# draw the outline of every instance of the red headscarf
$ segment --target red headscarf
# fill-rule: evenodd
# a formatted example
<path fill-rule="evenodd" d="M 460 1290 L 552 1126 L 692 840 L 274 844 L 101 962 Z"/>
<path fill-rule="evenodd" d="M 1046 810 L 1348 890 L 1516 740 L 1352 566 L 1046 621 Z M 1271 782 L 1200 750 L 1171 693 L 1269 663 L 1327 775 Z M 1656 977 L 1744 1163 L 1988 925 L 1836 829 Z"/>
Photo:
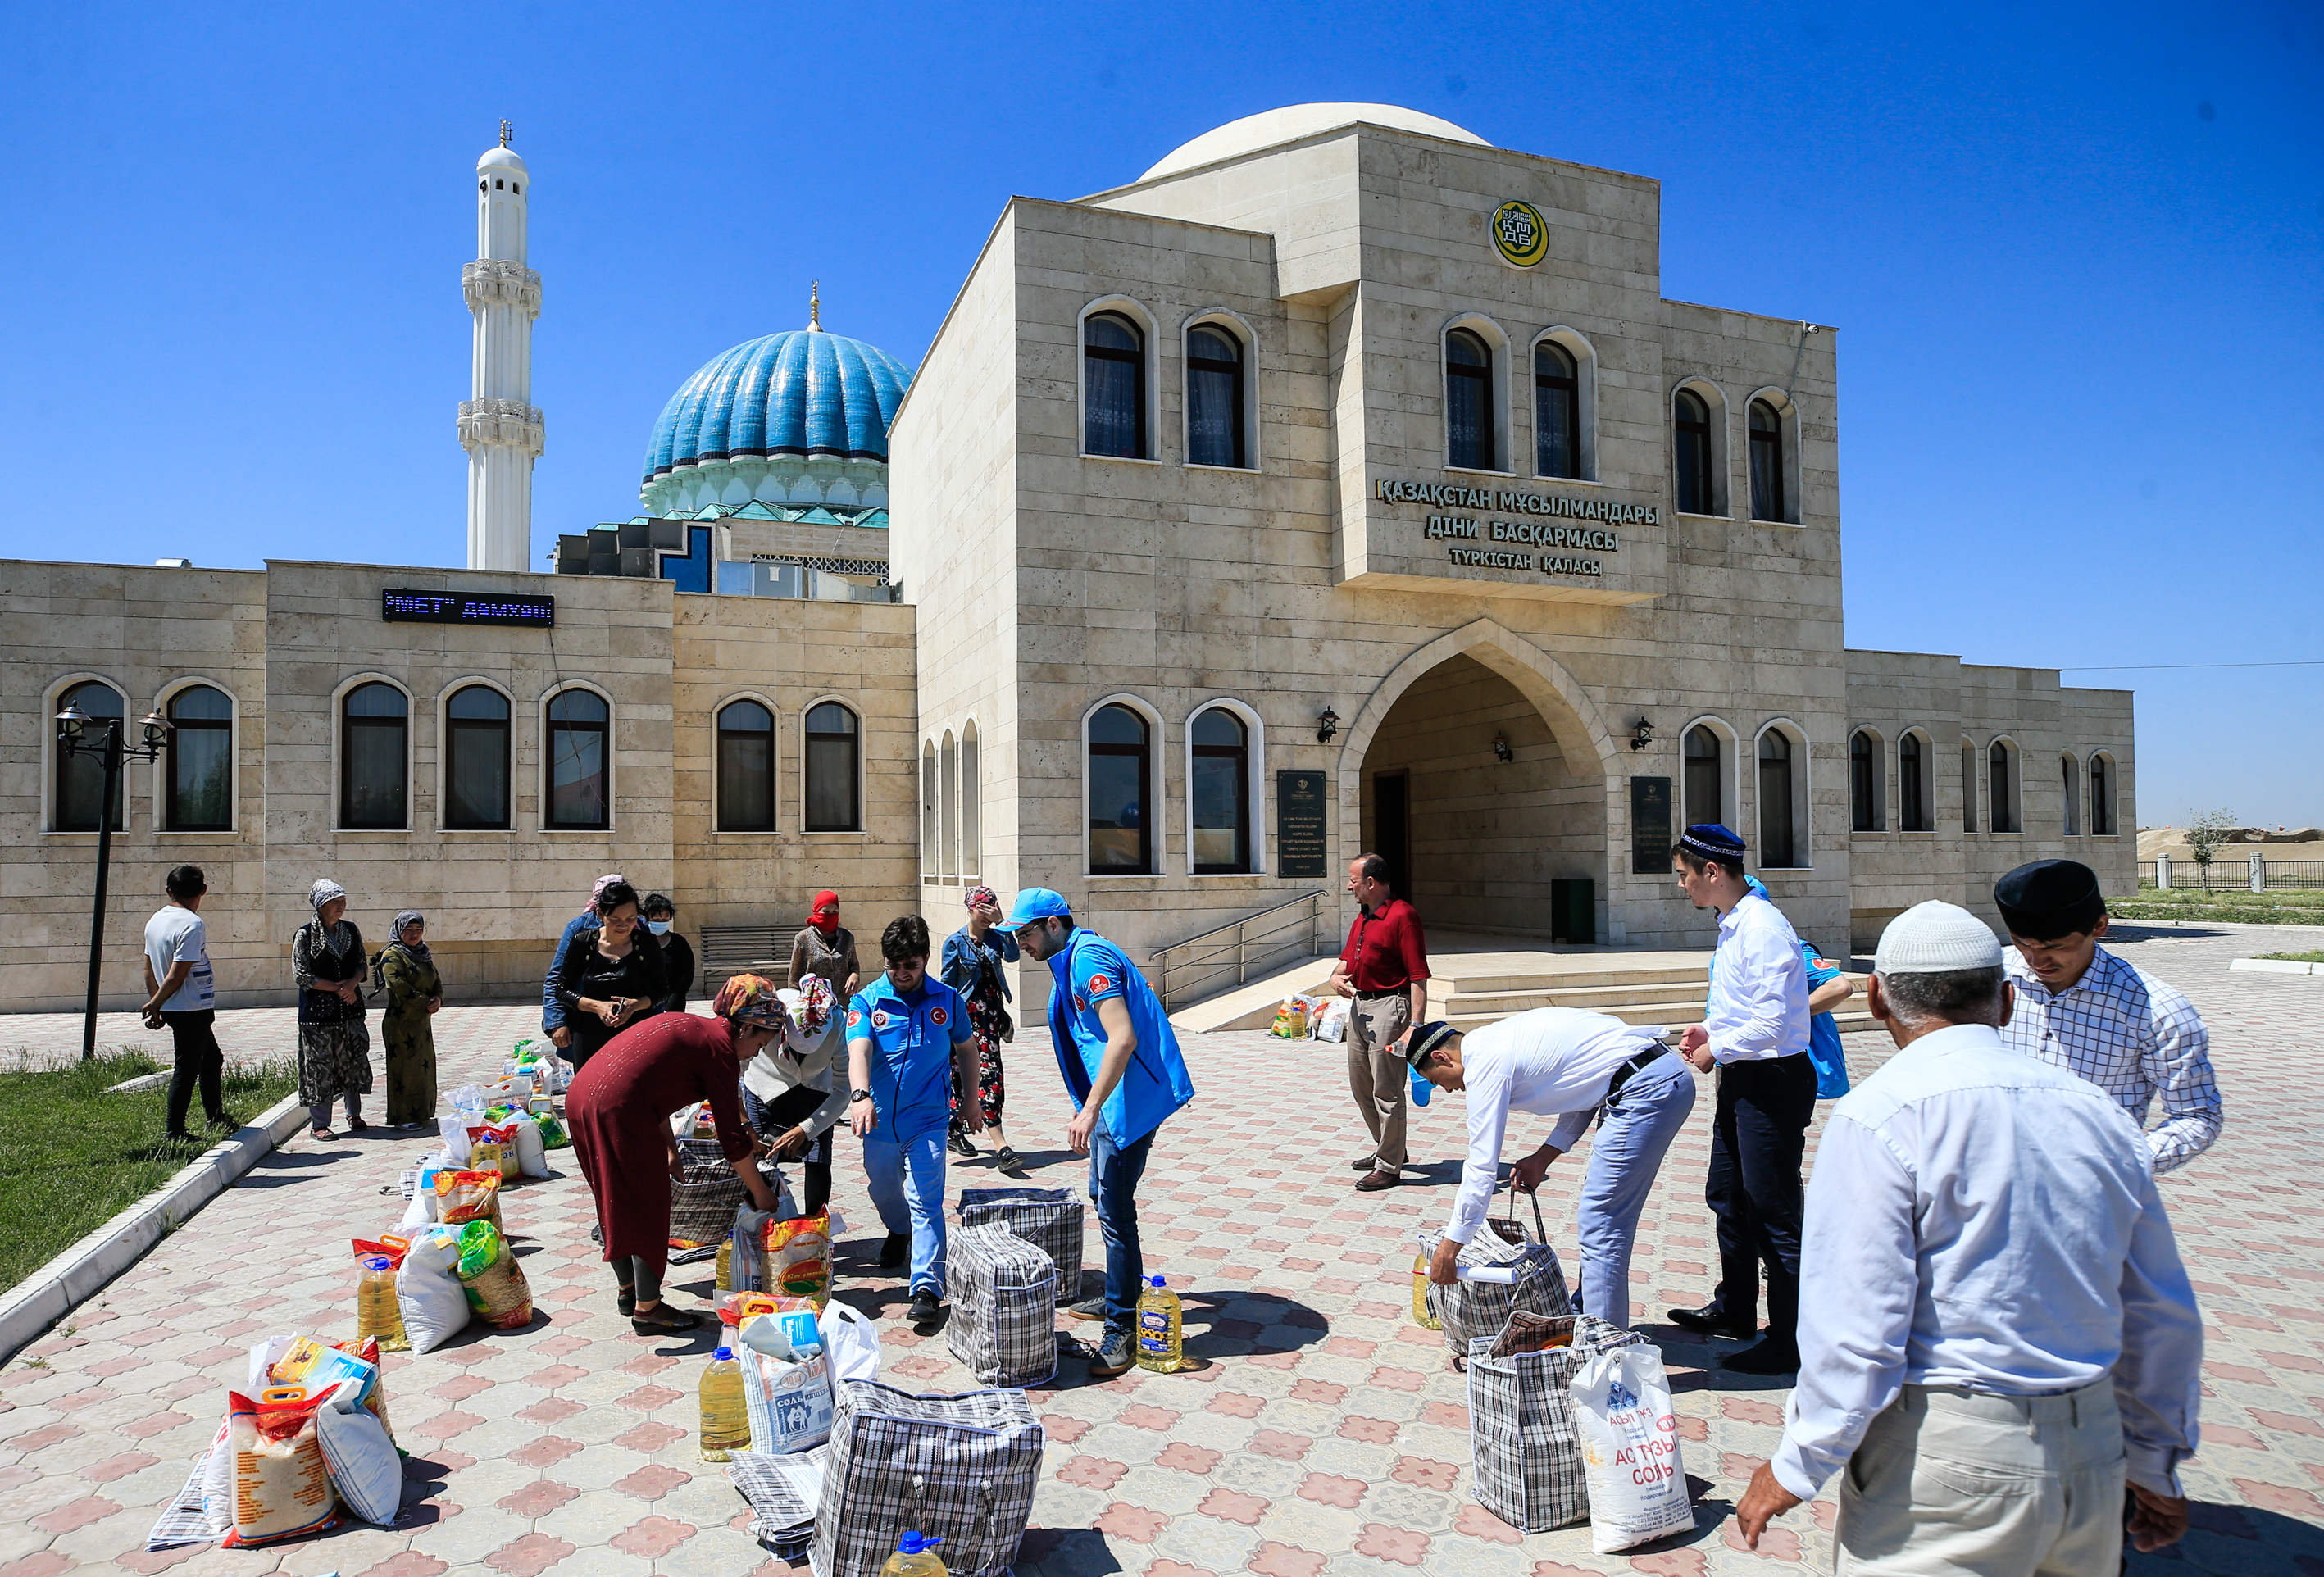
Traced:
<path fill-rule="evenodd" d="M 810 911 L 810 921 L 819 930 L 827 936 L 835 932 L 838 927 L 837 911 L 839 903 L 838 894 L 830 890 L 823 890 L 815 894 Z"/>

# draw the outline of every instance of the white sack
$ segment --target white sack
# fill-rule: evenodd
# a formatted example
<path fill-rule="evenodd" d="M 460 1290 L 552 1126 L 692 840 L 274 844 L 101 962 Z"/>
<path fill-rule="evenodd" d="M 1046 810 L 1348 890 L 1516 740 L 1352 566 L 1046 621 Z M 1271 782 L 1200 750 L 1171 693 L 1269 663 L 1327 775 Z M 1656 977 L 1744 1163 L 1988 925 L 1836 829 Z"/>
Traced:
<path fill-rule="evenodd" d="M 825 1352 L 830 1361 L 830 1377 L 833 1384 L 846 1380 L 876 1380 L 880 1365 L 880 1346 L 876 1325 L 863 1314 L 835 1298 L 821 1310 L 817 1322 Z"/>
<path fill-rule="evenodd" d="M 392 1526 L 400 1514 L 402 1478 L 401 1460 L 381 1422 L 364 1402 L 361 1385 L 350 1380 L 337 1387 L 316 1416 L 319 1443 L 333 1489 L 348 1509 L 363 1520 L 382 1526 Z"/>
<path fill-rule="evenodd" d="M 416 1356 L 438 1347 L 466 1328 L 472 1313 L 455 1269 L 458 1256 L 458 1228 L 432 1229 L 413 1240 L 399 1269 L 397 1282 L 399 1305 L 411 1352 Z"/>
<path fill-rule="evenodd" d="M 1581 1447 L 1595 1552 L 1608 1554 L 1691 1529 L 1696 1525 L 1682 1463 L 1677 1423 L 1659 1349 L 1649 1343 L 1633 1343 L 1603 1351 L 1582 1364 L 1567 1387 Z"/>
<path fill-rule="evenodd" d="M 525 1177 L 542 1178 L 549 1175 L 545 1146 L 538 1123 L 528 1114 L 520 1114 L 511 1119 L 515 1130 L 515 1151 L 520 1173 Z"/>

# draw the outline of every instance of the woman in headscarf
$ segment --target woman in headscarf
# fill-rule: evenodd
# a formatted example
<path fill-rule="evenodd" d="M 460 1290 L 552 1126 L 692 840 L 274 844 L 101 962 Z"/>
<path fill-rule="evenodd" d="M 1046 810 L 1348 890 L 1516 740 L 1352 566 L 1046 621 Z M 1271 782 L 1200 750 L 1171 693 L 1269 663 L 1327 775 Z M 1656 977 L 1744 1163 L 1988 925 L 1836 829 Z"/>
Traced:
<path fill-rule="evenodd" d="M 430 1019 L 441 1007 L 441 982 L 425 939 L 425 916 L 409 908 L 393 918 L 392 937 L 374 964 L 374 980 L 388 994 L 383 1024 L 387 1092 L 386 1122 L 392 1127 L 416 1127 L 434 1122 L 438 1094 L 436 1057 Z"/>
<path fill-rule="evenodd" d="M 835 1057 L 844 1053 L 844 1036 L 834 994 L 822 976 L 808 974 L 800 988 L 777 993 L 787 1016 L 780 1038 L 770 1041 L 742 1069 L 741 1096 L 748 1121 L 778 1159 L 798 1158 L 802 1162 L 804 1213 L 811 1217 L 825 1207 L 832 1190 L 832 1133 L 848 1108 L 847 1090 L 833 1077 Z"/>
<path fill-rule="evenodd" d="M 975 1101 L 995 1148 L 995 1167 L 1005 1174 L 1016 1171 L 1022 1163 L 1001 1128 L 1006 1085 L 1000 1046 L 1013 1038 L 1014 1025 L 1008 1005 L 1011 996 L 1001 965 L 1018 961 L 1020 950 L 1012 935 L 1000 925 L 1003 914 L 993 889 L 979 884 L 964 894 L 968 923 L 946 938 L 942 954 L 941 976 L 966 1001 L 978 1050 L 979 1088 L 972 1093 L 955 1088 L 950 1142 L 955 1152 L 969 1157 L 978 1153 L 960 1111 Z"/>
<path fill-rule="evenodd" d="M 343 1095 L 349 1130 L 361 1133 L 369 1127 L 361 1115 L 360 1097 L 374 1088 L 362 986 L 366 960 L 359 928 L 346 920 L 346 890 L 326 877 L 314 881 L 309 899 L 316 918 L 298 930 L 292 946 L 293 979 L 299 991 L 299 1095 L 309 1108 L 314 1139 L 333 1139 L 328 1124 L 333 1101 Z"/>
<path fill-rule="evenodd" d="M 741 1067 L 779 1036 L 788 1017 L 770 982 L 756 975 L 730 978 L 714 1003 L 715 1019 L 682 1014 L 660 1014 L 617 1034 L 576 1072 L 566 1099 L 567 1123 L 579 1165 L 595 1200 L 605 1259 L 618 1285 L 617 1305 L 641 1336 L 695 1329 L 699 1315 L 661 1303 L 661 1277 L 668 1262 L 672 1181 L 684 1172 L 669 1118 L 696 1102 L 708 1102 L 721 1148 L 758 1210 L 772 1211 L 775 1197 L 753 1160 L 754 1142 L 736 1096 Z"/>
<path fill-rule="evenodd" d="M 835 890 L 824 890 L 816 894 L 810 908 L 809 924 L 794 937 L 787 982 L 792 989 L 798 989 L 807 975 L 819 975 L 830 985 L 838 1002 L 849 1002 L 862 982 L 853 934 L 839 924 L 840 901 Z"/>
<path fill-rule="evenodd" d="M 667 994 L 659 952 L 640 920 L 640 896 L 631 884 L 618 880 L 600 886 L 594 901 L 599 928 L 576 932 L 552 982 L 556 999 L 566 1010 L 570 1042 L 558 1054 L 577 1069 L 624 1028 L 659 1011 L 659 1003 Z"/>

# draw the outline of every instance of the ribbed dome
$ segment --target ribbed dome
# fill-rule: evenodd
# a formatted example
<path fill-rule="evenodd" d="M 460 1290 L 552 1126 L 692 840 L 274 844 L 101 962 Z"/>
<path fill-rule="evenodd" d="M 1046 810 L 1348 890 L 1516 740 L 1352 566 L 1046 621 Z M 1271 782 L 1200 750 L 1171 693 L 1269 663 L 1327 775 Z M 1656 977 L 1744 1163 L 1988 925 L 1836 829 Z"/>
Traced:
<path fill-rule="evenodd" d="M 909 370 L 878 348 L 853 338 L 813 329 L 772 334 L 735 346 L 702 367 L 670 398 L 656 426 L 646 466 L 645 482 L 696 462 L 775 456 L 814 456 L 885 462 L 887 429 L 911 377 Z"/>

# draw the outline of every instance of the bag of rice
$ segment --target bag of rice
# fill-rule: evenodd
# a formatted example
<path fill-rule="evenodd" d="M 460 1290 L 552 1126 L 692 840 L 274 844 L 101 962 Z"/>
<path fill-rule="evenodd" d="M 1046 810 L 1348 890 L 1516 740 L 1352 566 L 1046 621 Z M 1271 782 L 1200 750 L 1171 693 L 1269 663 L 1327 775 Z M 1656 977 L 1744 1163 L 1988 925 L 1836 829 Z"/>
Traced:
<path fill-rule="evenodd" d="M 231 1392 L 228 1400 L 229 1444 L 233 1454 L 234 1490 L 233 1526 L 222 1541 L 225 1547 L 240 1547 L 274 1542 L 326 1529 L 337 1524 L 333 1498 L 315 1418 L 325 1399 L 296 1386 L 266 1388 L 257 1399 Z"/>
<path fill-rule="evenodd" d="M 382 1422 L 364 1404 L 355 1382 L 348 1381 L 330 1389 L 314 1417 L 317 1437 L 333 1489 L 354 1515 L 382 1527 L 392 1525 L 400 1513 L 402 1482 L 401 1461 Z"/>
<path fill-rule="evenodd" d="M 539 1135 L 544 1153 L 542 1166 L 546 1168 L 545 1151 L 569 1147 L 571 1143 L 569 1134 L 554 1111 L 552 1102 L 548 1109 L 534 1111 L 531 1120 Z"/>
<path fill-rule="evenodd" d="M 472 1222 L 461 1229 L 456 1272 L 470 1307 L 490 1326 L 512 1330 L 530 1323 L 533 1311 L 529 1284 L 516 1256 L 497 1228 L 489 1222 Z"/>
<path fill-rule="evenodd" d="M 438 1173 L 436 1179 L 439 1221 L 447 1226 L 461 1226 L 475 1221 L 488 1221 L 498 1229 L 503 1225 L 499 1199 L 502 1178 L 498 1171 L 464 1170 Z"/>
<path fill-rule="evenodd" d="M 788 1296 L 812 1297 L 819 1310 L 827 1301 L 831 1291 L 831 1245 L 828 1211 L 813 1216 L 772 1222 L 766 1228 L 761 1285 L 768 1290 Z"/>
<path fill-rule="evenodd" d="M 473 1315 L 456 1271 L 462 1227 L 431 1227 L 416 1237 L 399 1268 L 397 1285 L 399 1305 L 413 1354 L 422 1354 L 442 1344 L 465 1329 Z"/>

